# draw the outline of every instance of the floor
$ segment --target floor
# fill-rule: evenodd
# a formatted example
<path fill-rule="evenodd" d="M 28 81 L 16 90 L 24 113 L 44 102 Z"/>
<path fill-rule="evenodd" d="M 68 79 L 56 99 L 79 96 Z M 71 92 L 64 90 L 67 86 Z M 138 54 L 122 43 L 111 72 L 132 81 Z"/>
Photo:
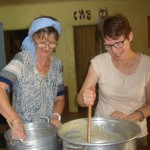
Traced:
<path fill-rule="evenodd" d="M 77 113 L 64 113 L 62 116 L 62 122 L 65 123 L 72 120 L 82 118 L 87 118 L 87 109 L 82 109 Z M 0 134 L 5 132 L 8 128 L 7 124 L 0 124 Z M 150 116 L 148 119 L 148 125 L 149 133 L 150 133 Z M 149 134 L 148 139 L 148 145 L 150 145 L 150 134 Z M 3 145 L 2 147 L 1 145 L 0 150 L 6 150 L 6 149 Z M 0 137 L 0 145 L 2 141 Z"/>

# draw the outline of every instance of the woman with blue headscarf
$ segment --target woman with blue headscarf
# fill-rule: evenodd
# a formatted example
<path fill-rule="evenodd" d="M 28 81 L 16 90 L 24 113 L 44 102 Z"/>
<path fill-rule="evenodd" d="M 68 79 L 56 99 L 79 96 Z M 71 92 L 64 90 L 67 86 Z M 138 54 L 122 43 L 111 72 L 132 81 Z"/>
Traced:
<path fill-rule="evenodd" d="M 12 127 L 12 135 L 14 138 L 25 139 L 26 137 L 25 129 L 23 124 L 33 122 L 46 122 L 48 117 L 50 119 L 50 123 L 59 128 L 61 125 L 61 115 L 63 111 L 64 107 L 64 94 L 63 71 L 63 65 L 61 60 L 51 55 L 52 52 L 55 51 L 57 46 L 59 37 L 61 33 L 61 26 L 59 22 L 53 18 L 45 17 L 41 17 L 34 20 L 31 25 L 29 29 L 28 36 L 24 40 L 21 47 L 22 51 L 15 55 L 15 56 L 10 62 L 0 73 L 0 113 L 5 117 L 7 121 Z M 7 95 L 13 89 L 13 94 L 12 107 Z"/>

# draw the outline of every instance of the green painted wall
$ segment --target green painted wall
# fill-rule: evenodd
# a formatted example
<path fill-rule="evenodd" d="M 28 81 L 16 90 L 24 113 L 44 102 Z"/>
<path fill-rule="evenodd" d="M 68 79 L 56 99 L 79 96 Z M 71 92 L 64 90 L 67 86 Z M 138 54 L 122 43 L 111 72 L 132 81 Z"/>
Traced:
<path fill-rule="evenodd" d="M 4 30 L 9 30 L 24 29 L 28 28 L 29 25 L 33 19 L 41 15 L 47 15 L 55 17 L 61 22 L 63 29 L 59 45 L 58 44 L 57 52 L 54 54 L 63 60 L 64 66 L 64 77 L 65 85 L 69 87 L 69 101 L 70 111 L 73 112 L 77 111 L 77 105 L 75 101 L 76 91 L 76 79 L 74 55 L 74 51 L 73 26 L 82 25 L 97 24 L 99 13 L 99 9 L 107 7 L 109 15 L 118 12 L 125 14 L 128 18 L 130 22 L 134 32 L 134 39 L 132 43 L 133 48 L 135 51 L 139 51 L 144 53 L 150 55 L 150 50 L 148 47 L 148 37 L 147 20 L 147 16 L 150 15 L 150 10 L 149 8 L 150 4 L 150 0 L 100 0 L 78 1 L 71 1 L 69 2 L 57 2 L 53 3 L 33 4 L 20 5 L 6 6 L 0 6 L 0 21 L 3 25 Z M 74 20 L 74 12 L 82 9 L 86 12 L 86 10 L 90 10 L 92 15 L 90 20 L 85 19 L 81 19 Z M 79 12 L 78 15 L 79 17 Z"/>

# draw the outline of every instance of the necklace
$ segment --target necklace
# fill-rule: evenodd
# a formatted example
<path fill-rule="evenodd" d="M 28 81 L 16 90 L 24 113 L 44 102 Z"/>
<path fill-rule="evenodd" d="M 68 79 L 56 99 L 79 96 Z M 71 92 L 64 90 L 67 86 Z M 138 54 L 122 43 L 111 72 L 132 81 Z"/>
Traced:
<path fill-rule="evenodd" d="M 38 68 L 38 72 L 39 72 L 41 76 L 45 76 L 47 74 L 43 72 L 42 69 L 42 68 L 39 63 L 37 59 L 36 58 L 36 63 L 39 69 Z"/>
<path fill-rule="evenodd" d="M 37 68 L 39 73 L 40 73 L 41 76 L 45 76 L 46 75 L 48 71 L 43 71 L 43 69 L 41 65 L 40 65 L 38 60 L 38 56 L 36 54 L 36 63 L 38 68 Z"/>
<path fill-rule="evenodd" d="M 126 83 L 128 79 L 128 75 L 126 75 L 119 73 L 119 75 L 121 80 L 121 84 L 123 87 Z"/>
<path fill-rule="evenodd" d="M 127 77 L 123 79 L 122 82 L 122 86 L 124 86 L 127 80 Z"/>

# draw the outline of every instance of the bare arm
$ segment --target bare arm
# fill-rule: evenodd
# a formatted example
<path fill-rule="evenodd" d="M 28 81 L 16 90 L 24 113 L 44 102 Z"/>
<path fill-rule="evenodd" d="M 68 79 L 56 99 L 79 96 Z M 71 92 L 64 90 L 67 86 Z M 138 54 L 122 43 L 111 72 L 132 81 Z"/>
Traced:
<path fill-rule="evenodd" d="M 20 117 L 12 107 L 9 100 L 7 95 L 6 90 L 8 87 L 8 85 L 2 82 L 0 82 L 0 113 L 5 117 L 7 121 L 12 127 L 12 136 L 13 138 L 22 139 L 24 140 L 26 137 L 26 135 L 23 123 L 21 118 Z"/>
<path fill-rule="evenodd" d="M 61 115 L 64 109 L 65 101 L 65 100 L 64 96 L 57 96 L 56 100 L 54 104 L 54 107 L 53 112 L 55 113 L 56 112 L 60 114 Z"/>
<path fill-rule="evenodd" d="M 60 116 L 61 115 L 64 109 L 65 102 L 65 98 L 64 95 L 62 96 L 57 96 L 54 104 L 53 115 L 54 113 L 57 114 L 57 112 Z M 61 125 L 62 124 L 61 121 L 57 120 L 59 119 L 58 115 L 54 115 L 51 120 L 51 122 L 50 120 L 51 124 L 55 125 L 58 129 Z"/>
<path fill-rule="evenodd" d="M 2 82 L 0 82 L 0 113 L 5 117 L 7 121 L 12 122 L 13 120 L 15 121 L 14 119 L 19 117 L 19 116 L 12 107 L 9 100 L 7 95 L 6 90 L 8 86 L 8 85 Z"/>
<path fill-rule="evenodd" d="M 87 107 L 89 105 L 93 105 L 94 103 L 94 102 L 96 95 L 95 90 L 92 90 L 91 87 L 95 87 L 96 84 L 98 80 L 98 77 L 94 69 L 92 64 L 90 64 L 88 72 L 84 82 L 82 86 L 80 91 L 77 96 L 77 100 L 78 104 L 82 107 Z"/>

